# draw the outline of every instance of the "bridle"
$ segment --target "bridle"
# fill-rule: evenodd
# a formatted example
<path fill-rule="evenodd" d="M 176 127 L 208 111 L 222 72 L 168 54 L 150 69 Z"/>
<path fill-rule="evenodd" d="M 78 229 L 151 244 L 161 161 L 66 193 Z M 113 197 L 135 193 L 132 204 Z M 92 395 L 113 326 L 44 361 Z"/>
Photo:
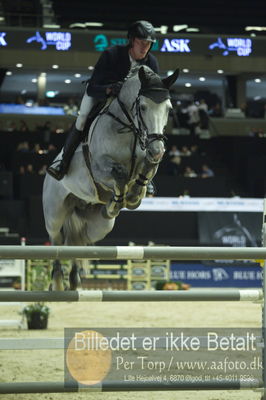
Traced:
<path fill-rule="evenodd" d="M 166 137 L 164 134 L 150 133 L 149 132 L 144 120 L 141 112 L 140 101 L 140 92 L 136 99 L 133 103 L 129 112 L 125 105 L 119 97 L 116 98 L 119 105 L 128 122 L 128 123 L 125 122 L 111 112 L 108 107 L 103 113 L 106 114 L 112 117 L 112 118 L 123 126 L 118 132 L 120 133 L 124 133 L 124 127 L 129 131 L 133 132 L 134 136 L 134 140 L 132 152 L 130 173 L 129 175 L 129 179 L 131 178 L 134 170 L 136 158 L 136 153 L 137 141 L 139 141 L 140 147 L 143 151 L 147 149 L 152 142 L 159 140 L 165 142 Z M 135 123 L 132 113 L 135 107 L 136 112 L 135 116 L 137 117 L 137 123 Z M 156 164 L 160 162 L 153 162 L 152 163 Z"/>
<path fill-rule="evenodd" d="M 109 109 L 105 111 L 105 114 L 109 115 L 115 120 L 121 124 L 124 128 L 121 129 L 117 132 L 123 133 L 125 128 L 133 132 L 135 136 L 139 141 L 141 149 L 145 150 L 150 143 L 155 140 L 162 140 L 166 139 L 164 134 L 149 133 L 141 112 L 140 105 L 140 94 L 138 96 L 132 105 L 130 112 L 132 112 L 134 108 L 136 108 L 137 124 L 135 123 L 132 115 L 128 111 L 125 105 L 119 97 L 117 97 L 118 104 L 119 104 L 121 109 L 126 117 L 129 123 L 126 123 L 118 117 L 112 113 Z"/>

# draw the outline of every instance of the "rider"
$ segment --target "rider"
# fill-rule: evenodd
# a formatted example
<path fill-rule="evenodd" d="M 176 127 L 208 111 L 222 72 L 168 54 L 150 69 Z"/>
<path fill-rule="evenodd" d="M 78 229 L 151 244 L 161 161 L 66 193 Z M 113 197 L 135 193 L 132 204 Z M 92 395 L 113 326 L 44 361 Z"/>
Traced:
<path fill-rule="evenodd" d="M 118 45 L 114 46 L 104 51 L 96 64 L 91 78 L 87 86 L 81 103 L 79 115 L 67 138 L 63 151 L 62 160 L 55 161 L 46 171 L 57 180 L 61 180 L 67 172 L 70 164 L 71 159 L 76 149 L 84 136 L 83 132 L 88 116 L 91 120 L 96 116 L 95 107 L 98 104 L 109 96 L 116 96 L 118 95 L 124 80 L 127 76 L 132 68 L 139 64 L 149 66 L 155 73 L 159 73 L 159 69 L 158 62 L 155 56 L 150 53 L 151 46 L 156 40 L 154 27 L 150 22 L 142 20 L 134 22 L 129 28 L 127 36 L 130 43 L 124 46 Z"/>

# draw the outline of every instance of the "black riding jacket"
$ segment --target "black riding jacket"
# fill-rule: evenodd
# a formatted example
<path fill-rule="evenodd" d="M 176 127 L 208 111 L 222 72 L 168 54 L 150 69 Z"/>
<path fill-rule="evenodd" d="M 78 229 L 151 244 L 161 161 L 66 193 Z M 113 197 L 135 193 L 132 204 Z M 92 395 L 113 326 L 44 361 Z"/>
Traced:
<path fill-rule="evenodd" d="M 116 45 L 104 51 L 101 55 L 96 64 L 91 78 L 89 81 L 87 88 L 87 94 L 92 97 L 102 99 L 106 97 L 106 89 L 112 84 L 119 81 L 123 81 L 128 74 L 131 66 L 129 55 L 129 46 Z M 159 69 L 158 62 L 155 56 L 150 53 L 149 52 L 144 59 L 139 61 L 139 65 L 146 65 L 152 69 L 155 73 L 159 73 Z"/>

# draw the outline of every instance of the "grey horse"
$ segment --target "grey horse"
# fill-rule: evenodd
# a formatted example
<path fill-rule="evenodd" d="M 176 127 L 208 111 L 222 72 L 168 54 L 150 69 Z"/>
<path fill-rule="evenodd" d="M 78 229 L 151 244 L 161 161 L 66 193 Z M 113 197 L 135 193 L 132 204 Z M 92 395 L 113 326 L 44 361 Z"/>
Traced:
<path fill-rule="evenodd" d="M 124 82 L 118 97 L 110 99 L 92 123 L 86 137 L 85 141 L 79 146 L 74 155 L 67 175 L 61 181 L 57 181 L 47 174 L 44 181 L 43 192 L 43 208 L 46 227 L 52 245 L 91 245 L 104 238 L 112 229 L 116 218 L 122 208 L 134 209 L 138 207 L 146 193 L 147 184 L 155 175 L 165 150 L 164 143 L 164 132 L 171 107 L 169 88 L 176 80 L 178 76 L 178 70 L 163 80 L 146 66 L 134 68 Z M 52 290 L 63 290 L 63 275 L 60 264 L 57 259 L 53 264 L 52 279 Z M 77 262 L 73 262 L 72 268 L 69 279 L 70 289 L 75 290 L 80 284 Z M 60 152 L 57 158 L 62 157 Z"/>

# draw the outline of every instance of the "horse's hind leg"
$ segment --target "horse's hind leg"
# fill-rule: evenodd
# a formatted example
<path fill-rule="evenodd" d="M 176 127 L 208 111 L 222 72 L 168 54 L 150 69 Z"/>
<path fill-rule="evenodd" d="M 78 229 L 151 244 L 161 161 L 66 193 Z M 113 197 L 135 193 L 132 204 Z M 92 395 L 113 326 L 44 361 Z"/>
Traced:
<path fill-rule="evenodd" d="M 102 239 L 112 230 L 114 223 L 114 219 L 107 219 L 102 216 L 102 204 L 97 204 L 95 205 L 87 205 L 79 209 L 76 208 L 74 211 L 64 223 L 65 245 L 73 246 L 74 245 L 81 245 L 83 246 L 90 245 Z M 69 277 L 70 290 L 75 290 L 81 287 L 82 262 L 79 260 L 73 260 L 72 267 Z"/>
<path fill-rule="evenodd" d="M 67 194 L 64 188 L 54 179 L 47 175 L 45 179 L 44 185 L 43 204 L 46 228 L 52 245 L 56 246 L 60 246 L 64 244 L 64 237 L 62 233 L 62 228 L 64 221 L 66 217 L 69 212 L 69 208 L 66 203 Z M 49 289 L 52 290 L 64 290 L 63 272 L 62 270 L 60 261 L 58 259 L 53 262 L 53 267 L 51 277 L 51 283 Z"/>
<path fill-rule="evenodd" d="M 53 269 L 51 275 L 51 277 L 52 281 L 49 287 L 49 290 L 56 291 L 60 291 L 68 289 L 64 283 L 64 276 L 61 264 L 59 260 L 55 260 L 53 263 Z M 76 290 L 81 287 L 81 282 L 78 265 L 76 261 L 73 261 L 71 270 L 69 274 L 69 290 Z"/>
<path fill-rule="evenodd" d="M 56 258 L 53 262 L 53 268 L 51 274 L 51 282 L 49 288 L 49 290 L 57 291 L 61 290 L 60 291 L 65 289 L 64 282 L 64 276 L 60 260 Z M 57 235 L 52 238 L 51 239 L 52 245 L 57 245 L 59 246 L 63 244 L 63 236 L 61 230 Z"/>
<path fill-rule="evenodd" d="M 55 260 L 53 263 L 53 267 L 51 275 L 51 279 L 52 281 L 50 285 L 49 290 L 56 291 L 60 291 L 64 290 L 64 278 L 61 264 L 59 260 Z"/>
<path fill-rule="evenodd" d="M 72 264 L 72 268 L 69 275 L 69 290 L 76 290 L 76 289 L 81 287 L 81 281 L 79 271 L 79 267 L 76 261 L 74 260 Z"/>

